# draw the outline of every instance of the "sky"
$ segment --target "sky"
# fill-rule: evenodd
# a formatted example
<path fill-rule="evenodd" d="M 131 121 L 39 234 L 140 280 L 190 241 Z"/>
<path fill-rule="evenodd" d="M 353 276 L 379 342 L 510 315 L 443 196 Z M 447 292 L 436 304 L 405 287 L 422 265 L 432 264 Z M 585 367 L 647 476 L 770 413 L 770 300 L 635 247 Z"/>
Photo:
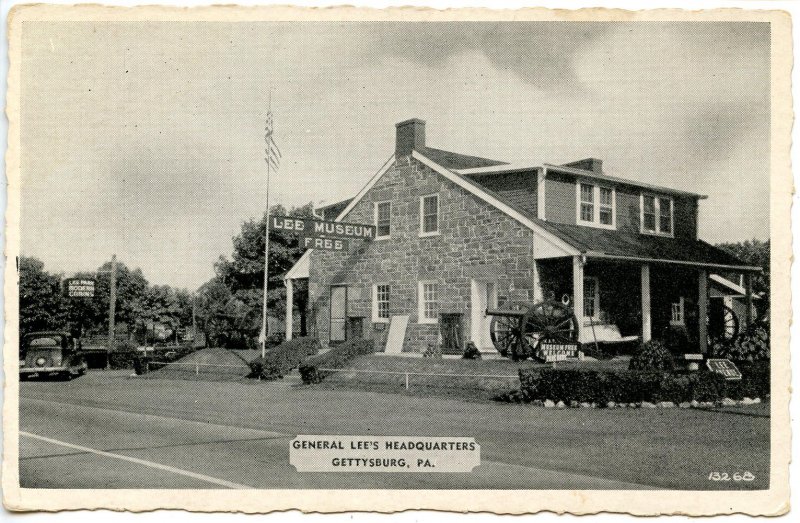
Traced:
<path fill-rule="evenodd" d="M 232 238 L 245 220 L 263 215 L 266 199 L 263 131 L 271 86 L 276 141 L 284 157 L 270 184 L 270 202 L 289 206 L 332 203 L 355 195 L 394 151 L 395 123 L 415 116 L 427 121 L 428 146 L 512 162 L 561 163 L 588 157 L 602 158 L 608 174 L 709 195 L 701 204 L 701 238 L 712 243 L 769 237 L 769 26 L 756 23 L 603 23 L 549 22 L 483 23 L 117 23 L 26 23 L 22 32 L 21 167 L 21 252 L 43 260 L 48 271 L 68 274 L 97 268 L 114 254 L 129 267 L 140 267 L 149 282 L 194 289 L 213 276 L 213 262 L 232 253 Z"/>

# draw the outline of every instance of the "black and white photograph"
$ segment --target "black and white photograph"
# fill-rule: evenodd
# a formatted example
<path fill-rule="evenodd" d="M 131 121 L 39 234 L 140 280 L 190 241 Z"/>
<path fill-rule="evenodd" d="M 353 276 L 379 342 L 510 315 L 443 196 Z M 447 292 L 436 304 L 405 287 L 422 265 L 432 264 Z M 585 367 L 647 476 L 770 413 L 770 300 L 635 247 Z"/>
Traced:
<path fill-rule="evenodd" d="M 7 156 L 4 503 L 11 510 L 120 507 L 224 510 L 242 495 L 236 510 L 260 512 L 278 509 L 349 510 L 432 508 L 520 513 L 537 510 L 776 515 L 788 510 L 789 285 L 791 177 L 788 158 L 791 122 L 789 14 L 774 11 L 632 12 L 441 12 L 207 8 L 195 10 L 40 5 L 15 7 L 9 15 L 9 152 Z"/>

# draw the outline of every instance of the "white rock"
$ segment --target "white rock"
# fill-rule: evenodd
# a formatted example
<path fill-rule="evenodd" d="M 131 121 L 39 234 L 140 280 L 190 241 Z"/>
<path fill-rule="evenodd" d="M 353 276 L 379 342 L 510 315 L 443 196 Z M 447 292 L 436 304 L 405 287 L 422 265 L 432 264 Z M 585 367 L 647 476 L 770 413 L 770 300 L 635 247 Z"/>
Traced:
<path fill-rule="evenodd" d="M 599 405 L 595 402 L 592 402 L 590 405 L 591 408 L 597 408 L 598 406 Z"/>
<path fill-rule="evenodd" d="M 675 406 L 674 402 L 668 401 L 662 401 L 656 405 L 660 408 L 674 408 Z"/>
<path fill-rule="evenodd" d="M 630 405 L 626 403 L 620 403 L 616 405 L 618 406 L 616 407 L 622 408 L 626 408 Z"/>
<path fill-rule="evenodd" d="M 755 404 L 759 404 L 761 403 L 761 399 L 759 398 L 755 398 L 754 400 L 753 398 L 753 403 Z"/>
<path fill-rule="evenodd" d="M 746 397 L 742 399 L 740 403 L 743 405 L 749 405 L 753 404 L 753 399 L 749 398 L 750 397 Z"/>
<path fill-rule="evenodd" d="M 544 402 L 541 400 L 540 400 L 536 399 L 538 400 L 534 400 L 530 403 L 534 406 L 540 406 L 538 407 L 544 406 Z"/>
<path fill-rule="evenodd" d="M 580 402 L 580 407 L 583 408 L 590 408 L 591 406 L 591 404 L 587 402 L 582 402 L 581 404 Z"/>
<path fill-rule="evenodd" d="M 681 402 L 679 405 L 679 407 L 683 409 L 687 409 L 693 406 L 690 402 Z"/>
<path fill-rule="evenodd" d="M 656 408 L 656 405 L 650 402 L 642 402 L 641 404 L 641 408 L 647 408 L 649 409 Z"/>
<path fill-rule="evenodd" d="M 545 408 L 554 408 L 556 405 L 553 401 L 548 399 L 549 400 L 545 400 L 543 404 Z"/>
<path fill-rule="evenodd" d="M 566 404 L 562 401 L 560 401 L 556 404 L 556 408 L 561 409 L 562 409 L 566 408 Z"/>
<path fill-rule="evenodd" d="M 608 401 L 606 405 L 607 408 L 614 408 L 618 405 L 614 402 L 612 401 Z"/>
<path fill-rule="evenodd" d="M 582 406 L 578 401 L 574 400 L 573 400 L 569 402 L 569 406 L 572 408 L 578 408 L 581 406 Z"/>
<path fill-rule="evenodd" d="M 693 408 L 696 408 L 700 406 L 700 402 L 697 401 L 697 400 L 693 400 L 690 402 L 690 406 Z"/>
<path fill-rule="evenodd" d="M 736 407 L 737 403 L 736 401 L 731 399 L 732 398 L 724 398 L 721 402 L 722 406 L 730 407 L 735 405 Z"/>
<path fill-rule="evenodd" d="M 710 401 L 704 401 L 706 402 L 701 402 L 700 405 L 701 407 L 708 408 L 714 407 L 714 403 Z"/>

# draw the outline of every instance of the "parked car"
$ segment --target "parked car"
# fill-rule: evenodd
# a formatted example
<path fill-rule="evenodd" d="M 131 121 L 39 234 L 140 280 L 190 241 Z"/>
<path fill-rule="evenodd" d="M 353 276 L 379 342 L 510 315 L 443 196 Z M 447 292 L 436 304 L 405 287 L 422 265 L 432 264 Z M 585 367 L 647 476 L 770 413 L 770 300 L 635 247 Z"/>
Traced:
<path fill-rule="evenodd" d="M 20 349 L 20 378 L 52 376 L 68 379 L 84 375 L 88 367 L 83 355 L 75 345 L 75 340 L 66 332 L 36 332 L 28 334 L 23 337 Z"/>

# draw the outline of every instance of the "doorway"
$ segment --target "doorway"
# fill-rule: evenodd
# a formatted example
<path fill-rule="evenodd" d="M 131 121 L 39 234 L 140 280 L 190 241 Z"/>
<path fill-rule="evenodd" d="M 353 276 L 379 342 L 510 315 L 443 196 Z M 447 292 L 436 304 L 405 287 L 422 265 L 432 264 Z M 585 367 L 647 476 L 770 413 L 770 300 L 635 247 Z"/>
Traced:
<path fill-rule="evenodd" d="M 479 350 L 484 351 L 491 351 L 495 350 L 490 334 L 490 326 L 492 317 L 486 314 L 487 309 L 497 307 L 497 284 L 494 282 L 477 280 L 473 279 L 471 286 L 471 321 L 470 338 L 476 345 Z"/>

